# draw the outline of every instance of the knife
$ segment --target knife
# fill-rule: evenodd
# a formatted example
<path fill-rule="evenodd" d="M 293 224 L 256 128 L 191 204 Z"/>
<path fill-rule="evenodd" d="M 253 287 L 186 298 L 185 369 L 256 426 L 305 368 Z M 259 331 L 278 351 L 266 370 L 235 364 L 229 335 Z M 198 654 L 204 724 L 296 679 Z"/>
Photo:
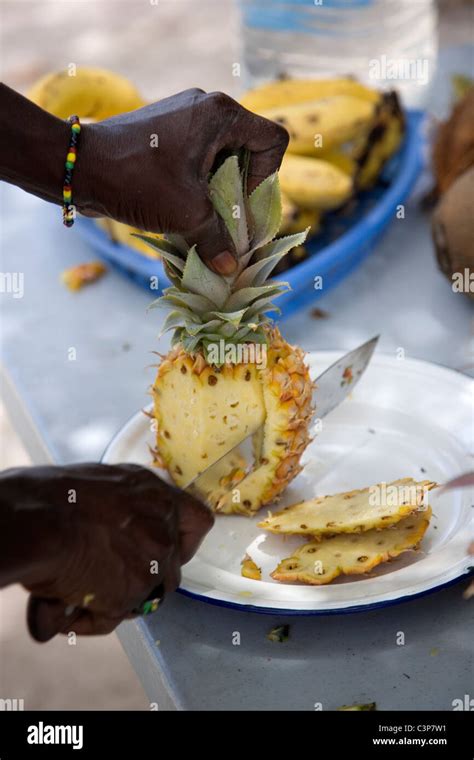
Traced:
<path fill-rule="evenodd" d="M 348 396 L 360 379 L 369 364 L 380 336 L 378 335 L 370 340 L 344 355 L 323 372 L 315 381 L 315 391 L 313 395 L 313 400 L 318 419 L 322 419 L 333 410 Z M 244 459 L 246 464 L 243 468 L 246 475 L 253 470 L 254 462 L 252 440 L 256 433 L 260 431 L 263 426 L 259 425 L 244 437 L 240 442 L 233 446 L 185 485 L 184 490 L 194 493 L 202 499 L 203 495 L 199 491 L 199 483 L 201 479 L 207 479 L 213 468 L 217 469 L 224 459 L 235 454 Z"/>
<path fill-rule="evenodd" d="M 340 358 L 321 374 L 316 380 L 316 392 L 313 396 L 318 419 L 322 419 L 340 404 L 353 389 L 368 366 L 377 344 L 380 336 L 378 335 Z"/>

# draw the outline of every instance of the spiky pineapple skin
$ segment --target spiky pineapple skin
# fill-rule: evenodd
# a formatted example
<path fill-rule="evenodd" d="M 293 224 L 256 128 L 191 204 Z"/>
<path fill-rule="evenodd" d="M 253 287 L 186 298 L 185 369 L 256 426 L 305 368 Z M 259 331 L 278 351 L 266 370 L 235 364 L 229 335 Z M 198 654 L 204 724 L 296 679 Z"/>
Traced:
<path fill-rule="evenodd" d="M 286 582 L 301 582 L 313 585 L 323 585 L 331 582 L 340 575 L 354 575 L 365 574 L 380 564 L 395 558 L 406 551 L 417 549 L 429 525 L 432 513 L 430 507 L 426 509 L 405 517 L 394 527 L 382 529 L 374 529 L 354 535 L 341 533 L 329 538 L 305 544 L 296 549 L 291 557 L 282 560 L 271 575 L 275 580 Z M 317 559 L 321 564 L 317 570 L 315 566 Z"/>
<path fill-rule="evenodd" d="M 407 516 L 421 509 L 424 503 L 426 493 L 437 486 L 436 482 L 427 480 L 417 482 L 410 478 L 404 478 L 385 485 L 388 488 L 397 488 L 399 497 L 394 504 L 382 503 L 378 506 L 373 506 L 370 501 L 372 488 L 380 489 L 385 486 L 381 483 L 374 486 L 343 493 L 322 496 L 285 507 L 283 510 L 267 516 L 258 526 L 272 533 L 279 534 L 312 536 L 315 540 L 341 533 L 356 534 L 371 530 L 392 527 Z M 408 496 L 403 496 L 403 489 L 407 489 Z M 415 494 L 412 499 L 410 489 L 414 489 Z"/>
<path fill-rule="evenodd" d="M 309 427 L 312 415 L 312 399 L 313 387 L 302 349 L 289 346 L 276 327 L 267 327 L 266 331 L 268 343 L 265 368 L 252 364 L 225 364 L 219 368 L 208 365 L 201 354 L 189 355 L 178 345 L 165 358 L 159 367 L 153 390 L 157 436 L 155 463 L 167 469 L 176 484 L 182 487 L 259 425 L 263 424 L 261 448 L 253 471 L 242 480 L 236 480 L 229 489 L 229 483 L 209 483 L 208 502 L 215 511 L 225 514 L 236 513 L 250 515 L 277 497 L 301 470 L 300 459 L 309 441 Z M 186 408 L 186 397 L 197 400 Z M 226 424 L 230 418 L 233 425 Z M 209 409 L 215 412 L 211 417 Z"/>

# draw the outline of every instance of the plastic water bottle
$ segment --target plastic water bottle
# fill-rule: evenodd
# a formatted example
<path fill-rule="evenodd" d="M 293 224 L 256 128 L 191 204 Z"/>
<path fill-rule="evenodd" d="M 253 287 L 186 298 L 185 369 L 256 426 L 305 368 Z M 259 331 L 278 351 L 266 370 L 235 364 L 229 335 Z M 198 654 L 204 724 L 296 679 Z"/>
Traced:
<path fill-rule="evenodd" d="M 437 57 L 437 13 L 434 0 L 240 0 L 242 24 L 243 56 L 247 85 L 252 86 L 268 80 L 284 77 L 336 77 L 351 76 L 373 87 L 398 90 L 406 107 L 423 107 L 427 100 Z"/>

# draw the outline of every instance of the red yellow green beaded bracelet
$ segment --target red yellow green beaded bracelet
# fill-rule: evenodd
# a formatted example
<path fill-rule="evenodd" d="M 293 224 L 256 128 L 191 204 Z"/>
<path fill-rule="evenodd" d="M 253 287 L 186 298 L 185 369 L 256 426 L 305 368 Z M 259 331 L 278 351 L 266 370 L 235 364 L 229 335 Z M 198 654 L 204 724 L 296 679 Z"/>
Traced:
<path fill-rule="evenodd" d="M 70 227 L 73 225 L 75 218 L 75 209 L 72 198 L 72 178 L 76 160 L 77 152 L 77 144 L 81 128 L 79 118 L 76 114 L 69 117 L 68 121 L 71 125 L 71 135 L 65 165 L 65 175 L 63 187 L 63 222 L 65 226 Z"/>

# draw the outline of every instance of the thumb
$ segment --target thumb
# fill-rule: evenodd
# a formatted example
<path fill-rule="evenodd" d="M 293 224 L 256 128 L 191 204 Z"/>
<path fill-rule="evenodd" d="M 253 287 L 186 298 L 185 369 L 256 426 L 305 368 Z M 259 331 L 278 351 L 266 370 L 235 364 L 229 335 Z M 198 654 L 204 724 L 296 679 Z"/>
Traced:
<path fill-rule="evenodd" d="M 206 213 L 203 223 L 186 233 L 186 242 L 191 246 L 196 244 L 198 254 L 208 267 L 220 274 L 225 275 L 233 274 L 237 268 L 237 261 L 235 249 L 232 240 L 222 219 L 215 210 L 210 200 L 207 198 Z"/>
<path fill-rule="evenodd" d="M 27 608 L 27 623 L 30 634 L 38 642 L 47 642 L 57 634 L 62 632 L 67 626 L 72 624 L 76 618 L 80 615 L 81 609 L 74 607 L 67 607 L 64 603 L 59 600 L 42 598 L 31 595 L 29 598 Z"/>
<path fill-rule="evenodd" d="M 189 494 L 182 493 L 182 498 L 178 503 L 180 559 L 181 564 L 186 564 L 194 555 L 205 536 L 214 524 L 214 516 L 210 509 Z"/>

